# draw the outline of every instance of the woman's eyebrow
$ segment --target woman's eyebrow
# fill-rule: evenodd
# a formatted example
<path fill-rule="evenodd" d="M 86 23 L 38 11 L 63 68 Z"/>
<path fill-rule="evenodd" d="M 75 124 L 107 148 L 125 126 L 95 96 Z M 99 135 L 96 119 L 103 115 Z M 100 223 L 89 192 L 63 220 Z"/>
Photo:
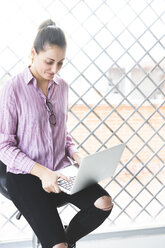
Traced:
<path fill-rule="evenodd" d="M 47 59 L 49 59 L 53 61 L 56 61 L 54 59 L 47 57 Z M 66 58 L 64 58 L 59 61 L 57 62 L 60 62 L 64 60 Z"/>

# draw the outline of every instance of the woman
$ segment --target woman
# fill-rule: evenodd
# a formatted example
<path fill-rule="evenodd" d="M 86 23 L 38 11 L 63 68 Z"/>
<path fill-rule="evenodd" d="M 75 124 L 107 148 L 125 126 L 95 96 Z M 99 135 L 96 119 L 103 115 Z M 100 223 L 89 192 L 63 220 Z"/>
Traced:
<path fill-rule="evenodd" d="M 9 193 L 13 202 L 24 216 L 36 234 L 40 241 L 43 248 L 60 248 L 75 247 L 76 241 L 95 229 L 108 217 L 113 206 L 111 198 L 105 190 L 97 184 L 92 186 L 73 195 L 69 195 L 61 191 L 58 184 L 58 178 L 68 179 L 62 174 L 58 170 L 70 165 L 71 158 L 80 164 L 82 158 L 72 141 L 66 129 L 68 98 L 68 86 L 65 81 L 56 75 L 61 68 L 66 55 L 66 41 L 65 36 L 62 30 L 56 26 L 52 20 L 48 20 L 41 24 L 37 34 L 31 51 L 32 63 L 30 66 L 7 82 L 1 91 L 0 100 L 0 158 L 7 166 L 7 185 Z M 57 206 L 69 202 L 77 206 L 80 210 L 74 217 L 69 224 L 65 231 L 57 210 Z"/>

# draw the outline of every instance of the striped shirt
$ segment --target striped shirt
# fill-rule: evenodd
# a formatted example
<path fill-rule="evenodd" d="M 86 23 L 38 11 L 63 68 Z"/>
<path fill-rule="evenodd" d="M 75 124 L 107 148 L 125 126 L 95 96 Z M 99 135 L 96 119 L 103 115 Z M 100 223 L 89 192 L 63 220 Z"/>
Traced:
<path fill-rule="evenodd" d="M 54 80 L 50 80 L 48 87 L 48 92 L 47 99 L 46 97 L 38 86 L 36 80 L 33 76 L 28 67 L 25 70 L 11 79 L 3 85 L 0 91 L 0 160 L 7 165 L 7 171 L 17 174 L 19 173 L 26 174 L 30 172 L 35 163 L 39 163 L 52 170 L 58 170 L 70 164 L 73 153 L 77 151 L 77 150 L 70 136 L 67 131 L 66 126 L 68 110 L 68 85 L 64 80 L 57 76 L 55 76 Z M 46 105 L 46 99 L 50 101 L 52 105 L 56 120 L 56 125 L 52 125 L 49 120 L 50 112 Z"/>

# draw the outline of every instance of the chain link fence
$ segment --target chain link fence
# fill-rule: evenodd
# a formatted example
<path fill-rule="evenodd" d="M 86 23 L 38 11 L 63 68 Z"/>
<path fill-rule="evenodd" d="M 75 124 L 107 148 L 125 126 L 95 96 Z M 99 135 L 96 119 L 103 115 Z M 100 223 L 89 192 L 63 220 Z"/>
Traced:
<path fill-rule="evenodd" d="M 67 58 L 60 74 L 68 83 L 70 88 L 70 100 L 68 129 L 80 152 L 85 155 L 125 142 L 126 148 L 113 178 L 109 178 L 101 183 L 112 196 L 115 206 L 110 216 L 98 230 L 110 231 L 113 227 L 118 228 L 132 225 L 165 224 L 165 189 L 164 185 L 165 171 L 165 121 L 165 60 L 164 56 L 165 34 L 165 2 L 161 0 L 141 0 L 137 1 L 125 0 L 60 0 L 14 1 L 6 0 L 1 2 L 0 18 L 2 37 L 0 41 L 0 83 L 2 83 L 28 65 L 28 57 L 37 26 L 45 19 L 52 18 L 65 31 L 68 42 Z M 0 240 L 19 238 L 21 232 L 21 237 L 29 237 L 31 230 L 23 217 L 19 222 L 15 218 L 16 210 L 11 202 L 0 195 Z M 77 210 L 74 206 L 68 205 L 59 210 L 62 218 L 67 223 Z"/>

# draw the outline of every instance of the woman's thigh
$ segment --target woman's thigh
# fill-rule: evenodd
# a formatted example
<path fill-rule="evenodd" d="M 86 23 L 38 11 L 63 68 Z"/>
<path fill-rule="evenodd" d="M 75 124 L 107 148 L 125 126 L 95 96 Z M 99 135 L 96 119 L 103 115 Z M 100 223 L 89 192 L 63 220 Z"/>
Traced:
<path fill-rule="evenodd" d="M 57 194 L 45 192 L 42 187 L 41 182 L 38 178 L 29 174 L 24 175 L 20 174 L 17 175 L 12 173 L 7 173 L 7 185 L 9 193 L 13 202 L 26 219 L 34 231 L 41 242 L 44 248 L 49 248 L 56 244 L 61 242 L 65 242 L 65 237 L 62 224 L 57 210 L 57 206 L 59 203 L 59 197 Z"/>

